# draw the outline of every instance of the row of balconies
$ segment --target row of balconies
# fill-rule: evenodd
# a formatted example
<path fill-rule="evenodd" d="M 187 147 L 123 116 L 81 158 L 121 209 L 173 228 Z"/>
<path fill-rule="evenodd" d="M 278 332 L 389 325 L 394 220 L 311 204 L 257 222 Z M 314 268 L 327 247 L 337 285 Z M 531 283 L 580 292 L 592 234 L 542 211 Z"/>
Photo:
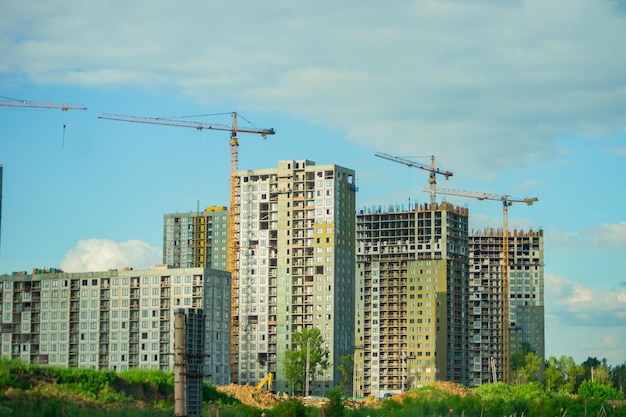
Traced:
<path fill-rule="evenodd" d="M 301 315 L 292 315 L 292 324 L 298 325 L 306 323 L 312 323 L 313 321 L 313 315 L 311 314 L 309 315 L 304 315 L 304 317 Z"/>

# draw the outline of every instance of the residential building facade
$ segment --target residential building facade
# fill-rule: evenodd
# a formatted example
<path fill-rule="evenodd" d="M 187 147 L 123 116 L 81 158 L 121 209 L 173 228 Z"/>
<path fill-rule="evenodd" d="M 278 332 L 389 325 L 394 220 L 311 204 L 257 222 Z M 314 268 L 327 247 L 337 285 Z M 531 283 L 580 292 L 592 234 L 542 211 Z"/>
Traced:
<path fill-rule="evenodd" d="M 291 335 L 305 328 L 319 328 L 332 367 L 317 377 L 310 387 L 310 394 L 324 395 L 337 384 L 342 377 L 338 368 L 342 356 L 353 354 L 354 287 L 355 265 L 354 260 L 355 196 L 356 188 L 354 171 L 337 165 L 319 165 L 307 160 L 279 161 L 276 168 L 238 171 L 239 183 L 236 191 L 240 209 L 236 219 L 238 250 L 237 273 L 233 279 L 237 294 L 233 336 L 238 384 L 256 384 L 269 373 L 273 373 L 273 391 L 291 392 L 292 386 L 287 383 L 284 364 L 286 352 L 292 348 Z"/>
<path fill-rule="evenodd" d="M 227 271 L 227 247 L 228 209 L 223 206 L 209 206 L 203 212 L 169 213 L 164 215 L 163 230 L 163 263 L 175 268 L 206 268 Z"/>
<path fill-rule="evenodd" d="M 511 231 L 508 238 L 509 262 L 508 270 L 509 296 L 508 320 L 502 320 L 502 290 L 503 236 L 502 229 L 486 229 L 482 231 L 474 231 L 469 235 L 470 249 L 469 261 L 470 297 L 470 386 L 475 386 L 496 381 L 503 381 L 503 361 L 502 356 L 505 333 L 502 328 L 502 323 L 508 322 L 509 351 L 511 356 L 522 349 L 525 344 L 541 358 L 545 358 L 544 297 L 544 246 L 543 231 Z"/>
<path fill-rule="evenodd" d="M 33 270 L 32 274 L 21 272 L 0 276 L 0 358 L 20 359 L 24 362 L 65 367 L 86 367 L 96 369 L 123 370 L 135 368 L 173 370 L 174 312 L 180 309 L 204 310 L 205 334 L 204 350 L 211 355 L 204 357 L 204 374 L 210 375 L 209 380 L 218 385 L 228 383 L 230 304 L 230 276 L 227 272 L 200 268 L 171 269 L 163 265 L 144 270 L 128 269 L 81 273 L 64 273 L 55 269 Z"/>
<path fill-rule="evenodd" d="M 468 280 L 468 209 L 445 203 L 432 205 L 415 205 L 412 211 L 391 207 L 387 210 L 380 208 L 361 210 L 357 215 L 356 243 L 357 275 L 356 287 L 357 299 L 355 366 L 355 391 L 357 396 L 384 396 L 387 392 L 395 393 L 441 380 L 446 380 L 465 384 L 467 380 Z"/>

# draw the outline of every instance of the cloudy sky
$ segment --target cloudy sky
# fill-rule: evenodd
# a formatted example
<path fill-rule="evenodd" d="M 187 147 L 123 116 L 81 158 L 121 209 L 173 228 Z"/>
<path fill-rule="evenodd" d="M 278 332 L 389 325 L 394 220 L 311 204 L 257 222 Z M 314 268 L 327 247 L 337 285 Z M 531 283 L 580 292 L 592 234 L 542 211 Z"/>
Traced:
<path fill-rule="evenodd" d="M 68 271 L 100 270 L 124 266 L 144 267 L 161 261 L 163 213 L 192 211 L 210 205 L 228 205 L 229 134 L 97 119 L 102 112 L 157 117 L 202 116 L 184 120 L 231 124 L 234 109 L 243 116 L 239 125 L 276 129 L 277 134 L 264 141 L 256 135 L 240 135 L 240 169 L 275 167 L 279 159 L 308 159 L 320 164 L 335 163 L 357 170 L 358 206 L 403 206 L 426 201 L 427 172 L 374 157 L 377 150 L 428 164 L 434 154 L 439 167 L 455 174 L 440 187 L 539 198 L 535 205 L 514 204 L 510 210 L 510 228 L 545 230 L 547 355 L 568 355 L 581 362 L 591 355 L 616 364 L 626 361 L 626 192 L 622 182 L 626 177 L 626 6 L 618 0 L 475 0 L 263 2 L 243 1 L 156 1 L 0 0 L 0 98 L 84 104 L 88 111 L 0 107 L 0 162 L 4 167 L 0 274 L 52 265 Z M 501 204 L 446 196 L 445 200 L 469 207 L 473 229 L 501 226 Z"/>

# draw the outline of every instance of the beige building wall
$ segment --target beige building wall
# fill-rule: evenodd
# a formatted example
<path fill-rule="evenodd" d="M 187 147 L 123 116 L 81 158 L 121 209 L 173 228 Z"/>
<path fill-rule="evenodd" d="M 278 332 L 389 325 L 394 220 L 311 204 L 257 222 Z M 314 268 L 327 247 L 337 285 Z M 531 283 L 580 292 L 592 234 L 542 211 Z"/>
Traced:
<path fill-rule="evenodd" d="M 337 384 L 341 377 L 338 366 L 343 355 L 351 354 L 353 349 L 354 291 L 354 249 L 355 179 L 354 171 L 333 164 L 319 165 L 307 160 L 279 161 L 276 168 L 242 171 L 238 173 L 240 181 L 237 191 L 240 207 L 236 225 L 239 251 L 235 281 L 237 287 L 236 340 L 238 383 L 255 385 L 270 372 L 274 376 L 273 390 L 291 392 L 291 386 L 287 385 L 284 372 L 285 352 L 292 348 L 291 334 L 313 326 L 320 330 L 332 367 L 315 378 L 315 383 L 311 383 L 311 394 L 324 395 Z"/>

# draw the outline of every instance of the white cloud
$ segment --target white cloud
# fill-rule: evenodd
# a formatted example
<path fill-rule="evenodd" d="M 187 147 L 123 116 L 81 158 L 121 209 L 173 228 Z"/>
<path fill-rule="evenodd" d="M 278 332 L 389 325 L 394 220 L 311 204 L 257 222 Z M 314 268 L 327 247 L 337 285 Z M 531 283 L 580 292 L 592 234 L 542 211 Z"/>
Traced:
<path fill-rule="evenodd" d="M 103 271 L 114 268 L 119 269 L 126 267 L 132 267 L 136 269 L 144 269 L 150 265 L 158 264 L 162 262 L 162 257 L 161 250 L 151 246 L 144 242 L 137 240 L 132 240 L 120 243 L 102 239 L 88 239 L 79 241 L 76 247 L 68 251 L 61 263 L 61 268 L 66 272 L 80 272 Z"/>
<path fill-rule="evenodd" d="M 11 2 L 0 17 L 1 74 L 27 74 L 34 82 L 94 86 L 140 86 L 144 88 L 175 88 L 202 104 L 224 101 L 259 110 L 281 112 L 347 132 L 348 138 L 363 145 L 401 155 L 411 154 L 417 149 L 426 149 L 454 167 L 461 161 L 474 176 L 548 160 L 556 151 L 556 137 L 605 135 L 626 129 L 622 111 L 626 102 L 626 77 L 623 71 L 626 60 L 626 16 L 605 0 L 523 0 L 512 2 L 429 0 L 417 2 L 315 2 L 294 4 L 286 1 L 257 3 L 241 1 L 223 2 L 187 1 L 184 8 L 174 3 L 145 1 L 97 3 L 67 0 L 57 1 Z"/>
<path fill-rule="evenodd" d="M 613 147 L 609 148 L 604 148 L 603 150 L 608 153 L 612 153 L 618 156 L 626 157 L 626 147 Z"/>
<path fill-rule="evenodd" d="M 612 364 L 622 363 L 625 354 L 626 338 L 626 290 L 600 290 L 587 288 L 564 277 L 546 273 L 545 278 L 546 352 L 547 356 L 558 356 L 562 355 L 573 356 L 579 363 L 590 357 L 605 358 Z"/>
<path fill-rule="evenodd" d="M 569 279 L 556 275 L 546 274 L 545 278 L 546 284 L 546 297 L 553 312 L 563 314 L 561 320 L 569 322 L 574 325 L 601 324 L 608 327 L 615 326 L 626 327 L 626 289 L 616 290 L 591 289 Z"/>
<path fill-rule="evenodd" d="M 568 233 L 555 230 L 550 230 L 546 240 L 553 249 L 561 248 L 569 250 L 597 248 L 604 249 L 621 249 L 626 248 L 626 220 L 615 224 L 605 224 L 593 227 L 586 227 L 575 233 Z"/>

